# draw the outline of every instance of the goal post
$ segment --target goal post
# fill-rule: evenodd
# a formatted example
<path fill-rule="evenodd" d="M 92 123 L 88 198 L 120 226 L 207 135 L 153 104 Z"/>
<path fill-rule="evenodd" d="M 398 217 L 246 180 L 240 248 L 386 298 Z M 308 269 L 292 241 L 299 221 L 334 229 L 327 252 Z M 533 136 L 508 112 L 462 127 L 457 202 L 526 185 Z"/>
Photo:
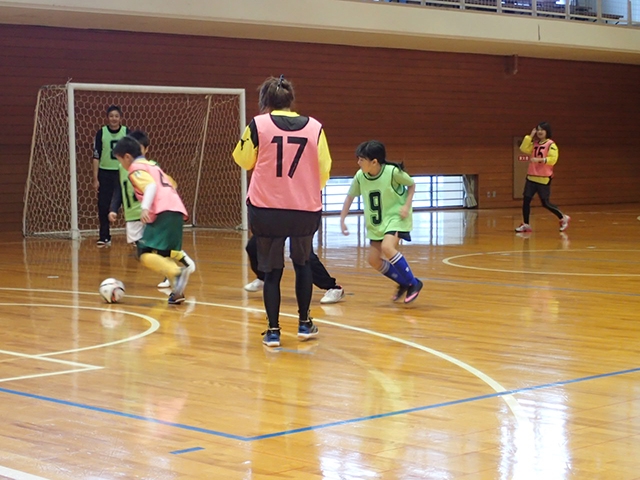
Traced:
<path fill-rule="evenodd" d="M 23 231 L 24 236 L 44 235 L 77 238 L 98 231 L 97 196 L 92 186 L 93 172 L 93 145 L 96 132 L 106 123 L 106 109 L 111 105 L 118 105 L 123 110 L 123 122 L 130 130 L 141 129 L 148 133 L 151 142 L 148 157 L 158 162 L 178 183 L 178 190 L 189 213 L 188 225 L 226 229 L 248 228 L 245 200 L 247 185 L 246 172 L 236 165 L 231 154 L 246 125 L 244 89 L 73 83 L 63 85 L 43 86 L 38 93 L 31 150 L 24 202 Z"/>

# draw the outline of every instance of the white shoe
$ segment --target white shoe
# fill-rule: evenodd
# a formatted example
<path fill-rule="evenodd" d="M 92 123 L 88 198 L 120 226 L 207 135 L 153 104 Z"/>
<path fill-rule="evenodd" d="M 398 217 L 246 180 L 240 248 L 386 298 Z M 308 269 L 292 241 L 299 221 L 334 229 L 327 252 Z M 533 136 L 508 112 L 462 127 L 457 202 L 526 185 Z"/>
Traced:
<path fill-rule="evenodd" d="M 571 219 L 572 218 L 567 215 L 563 215 L 563 218 L 559 221 L 560 226 L 559 228 L 560 232 L 564 232 L 568 227 Z"/>
<path fill-rule="evenodd" d="M 259 279 L 255 279 L 255 280 L 249 283 L 244 286 L 244 289 L 249 292 L 257 292 L 263 289 L 264 283 L 264 281 Z"/>
<path fill-rule="evenodd" d="M 345 293 L 343 287 L 336 287 L 328 290 L 320 301 L 321 304 L 330 304 L 339 302 L 344 297 Z"/>
<path fill-rule="evenodd" d="M 527 232 L 531 232 L 532 230 L 531 226 L 528 224 L 524 223 L 515 229 L 515 231 L 520 233 Z"/>
<path fill-rule="evenodd" d="M 188 273 L 190 275 L 195 272 L 196 268 L 195 262 L 185 253 L 183 259 L 186 264 L 186 270 Z M 172 288 L 171 283 L 169 279 L 165 278 L 164 280 L 157 285 L 157 288 Z"/>

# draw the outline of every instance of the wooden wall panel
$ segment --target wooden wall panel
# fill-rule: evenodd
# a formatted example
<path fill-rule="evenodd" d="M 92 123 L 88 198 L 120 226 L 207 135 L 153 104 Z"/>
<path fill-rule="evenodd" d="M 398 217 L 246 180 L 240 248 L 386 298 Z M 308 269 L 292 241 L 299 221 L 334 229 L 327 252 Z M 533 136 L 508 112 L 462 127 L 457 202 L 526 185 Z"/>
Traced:
<path fill-rule="evenodd" d="M 479 208 L 513 207 L 521 204 L 512 198 L 512 137 L 527 134 L 538 121 L 550 121 L 561 153 L 552 197 L 558 205 L 635 202 L 640 176 L 637 148 L 633 148 L 640 109 L 640 66 L 519 58 L 517 75 L 508 74 L 506 57 L 268 41 L 3 25 L 0 31 L 0 111 L 0 167 L 11 174 L 0 177 L 0 200 L 4 220 L 0 230 L 19 230 L 36 97 L 39 86 L 67 81 L 242 88 L 247 90 L 248 119 L 256 113 L 257 87 L 266 76 L 284 74 L 296 84 L 298 112 L 314 115 L 324 124 L 335 161 L 333 175 L 350 177 L 357 169 L 353 151 L 360 141 L 375 138 L 386 143 L 390 160 L 403 160 L 412 174 L 479 174 Z M 486 191 L 496 191 L 496 197 L 486 198 Z"/>

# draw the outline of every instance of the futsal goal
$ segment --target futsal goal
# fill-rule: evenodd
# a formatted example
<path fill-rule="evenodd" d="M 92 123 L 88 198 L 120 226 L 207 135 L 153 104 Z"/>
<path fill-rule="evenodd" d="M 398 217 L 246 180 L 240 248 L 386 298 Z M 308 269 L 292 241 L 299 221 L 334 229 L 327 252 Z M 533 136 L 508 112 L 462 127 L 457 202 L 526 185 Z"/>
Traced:
<path fill-rule="evenodd" d="M 188 225 L 226 229 L 247 228 L 245 199 L 247 174 L 235 164 L 231 154 L 245 127 L 245 91 L 239 89 L 71 83 L 64 85 L 43 86 L 38 92 L 30 159 L 24 200 L 23 235 L 66 236 L 75 239 L 98 230 L 97 195 L 92 185 L 94 140 L 96 133 L 106 122 L 106 109 L 111 105 L 118 105 L 123 110 L 123 122 L 130 130 L 142 129 L 151 137 L 148 157 L 158 162 L 164 170 L 176 180 L 179 192 L 189 213 Z"/>

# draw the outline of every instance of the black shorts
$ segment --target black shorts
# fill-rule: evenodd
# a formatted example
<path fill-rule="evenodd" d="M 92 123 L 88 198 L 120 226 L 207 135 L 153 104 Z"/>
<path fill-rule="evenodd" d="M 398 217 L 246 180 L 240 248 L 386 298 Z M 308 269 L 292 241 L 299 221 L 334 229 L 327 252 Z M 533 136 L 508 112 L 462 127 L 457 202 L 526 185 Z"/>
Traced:
<path fill-rule="evenodd" d="M 536 192 L 542 200 L 548 200 L 550 197 L 550 190 L 552 179 L 549 179 L 549 183 L 545 184 L 541 184 L 530 180 L 527 177 L 525 184 L 523 196 L 532 198 L 535 196 Z"/>
<path fill-rule="evenodd" d="M 284 247 L 286 239 L 289 238 L 290 248 L 290 258 L 295 264 L 304 265 L 309 259 L 312 248 L 313 237 L 319 227 L 321 218 L 321 211 L 313 212 L 290 210 L 259 208 L 249 204 L 248 209 L 249 222 L 252 232 L 257 238 L 258 262 L 258 270 L 265 272 L 284 268 Z"/>
<path fill-rule="evenodd" d="M 385 235 L 396 235 L 397 233 L 398 238 L 407 241 L 411 241 L 411 237 L 410 232 L 388 231 L 390 232 L 385 232 Z M 369 242 L 374 243 L 380 243 L 383 241 L 381 240 L 372 240 Z"/>

